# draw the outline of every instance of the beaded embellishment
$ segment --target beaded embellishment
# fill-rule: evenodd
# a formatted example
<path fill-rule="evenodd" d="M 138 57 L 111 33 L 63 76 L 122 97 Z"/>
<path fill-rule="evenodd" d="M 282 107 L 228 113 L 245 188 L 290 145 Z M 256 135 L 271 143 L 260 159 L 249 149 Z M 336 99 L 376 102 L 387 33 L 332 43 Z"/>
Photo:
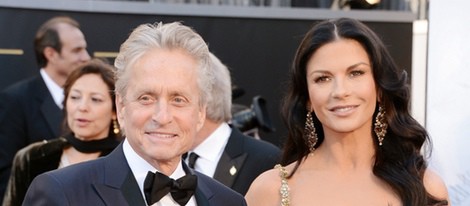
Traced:
<path fill-rule="evenodd" d="M 278 164 L 274 166 L 276 167 L 274 168 L 279 169 L 279 175 L 281 179 L 280 196 L 281 194 L 281 206 L 288 206 L 290 205 L 289 192 L 289 187 L 287 181 L 287 177 L 288 175 L 286 170 L 285 167 L 284 167 L 279 164 Z"/>

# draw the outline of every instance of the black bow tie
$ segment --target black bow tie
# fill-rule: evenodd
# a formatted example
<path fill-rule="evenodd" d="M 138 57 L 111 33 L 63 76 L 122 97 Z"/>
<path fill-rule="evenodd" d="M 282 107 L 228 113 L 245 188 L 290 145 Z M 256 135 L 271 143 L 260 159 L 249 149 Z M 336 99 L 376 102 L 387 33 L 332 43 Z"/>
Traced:
<path fill-rule="evenodd" d="M 144 186 L 144 191 L 147 204 L 151 205 L 160 200 L 164 196 L 170 192 L 173 199 L 181 205 L 186 205 L 186 204 L 192 196 L 197 186 L 197 176 L 193 175 L 187 175 L 182 177 L 177 180 L 172 179 L 165 175 L 157 172 L 155 174 L 149 171 L 145 179 Z"/>

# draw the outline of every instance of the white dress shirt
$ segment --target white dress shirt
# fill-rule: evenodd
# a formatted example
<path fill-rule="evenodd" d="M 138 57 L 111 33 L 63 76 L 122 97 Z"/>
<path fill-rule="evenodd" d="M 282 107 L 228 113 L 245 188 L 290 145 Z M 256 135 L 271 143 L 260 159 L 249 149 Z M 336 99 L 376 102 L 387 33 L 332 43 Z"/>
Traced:
<path fill-rule="evenodd" d="M 51 79 L 44 69 L 40 69 L 40 74 L 45 82 L 46 86 L 51 94 L 54 101 L 60 109 L 63 109 L 63 103 L 64 97 L 63 88 Z"/>
<path fill-rule="evenodd" d="M 155 173 L 157 170 L 151 165 L 136 153 L 132 148 L 126 138 L 123 143 L 123 151 L 126 159 L 135 178 L 137 182 L 143 198 L 145 201 L 145 196 L 143 187 L 146 176 L 149 170 L 150 171 Z M 177 202 L 173 200 L 170 193 L 164 196 L 164 197 L 151 206 L 180 206 Z M 182 164 L 179 164 L 175 171 L 169 177 L 173 179 L 178 179 L 186 174 L 182 167 Z M 186 205 L 189 206 L 196 206 L 196 200 L 194 194 Z"/>
<path fill-rule="evenodd" d="M 213 177 L 218 163 L 222 155 L 229 138 L 232 130 L 227 123 L 223 123 L 206 139 L 193 150 L 199 157 L 196 162 L 194 169 L 210 177 Z"/>

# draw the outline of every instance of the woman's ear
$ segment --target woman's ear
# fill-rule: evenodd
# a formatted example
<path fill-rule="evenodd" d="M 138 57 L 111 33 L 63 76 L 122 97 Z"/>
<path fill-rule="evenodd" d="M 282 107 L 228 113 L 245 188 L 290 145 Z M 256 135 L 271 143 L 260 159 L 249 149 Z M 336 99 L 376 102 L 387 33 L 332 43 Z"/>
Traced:
<path fill-rule="evenodd" d="M 377 102 L 380 103 L 382 102 L 382 91 L 378 89 L 377 92 Z"/>

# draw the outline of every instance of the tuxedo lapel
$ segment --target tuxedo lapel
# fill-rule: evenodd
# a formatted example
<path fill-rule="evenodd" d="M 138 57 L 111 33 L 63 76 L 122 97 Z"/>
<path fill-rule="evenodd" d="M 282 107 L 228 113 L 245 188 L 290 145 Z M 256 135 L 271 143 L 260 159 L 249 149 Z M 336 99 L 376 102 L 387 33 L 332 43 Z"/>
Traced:
<path fill-rule="evenodd" d="M 104 182 L 102 183 L 95 183 L 94 186 L 98 193 L 106 204 L 107 205 L 121 205 L 144 206 L 146 205 L 137 183 L 128 165 L 124 155 L 121 143 L 112 153 L 105 157 L 104 164 L 104 170 L 103 174 Z"/>
<path fill-rule="evenodd" d="M 202 191 L 198 188 L 197 188 L 194 195 L 195 195 L 196 201 L 198 206 L 209 206 L 208 198 L 206 197 Z"/>
<path fill-rule="evenodd" d="M 121 188 L 121 190 L 125 198 L 129 204 L 130 205 L 134 206 L 135 205 L 140 205 L 145 206 L 146 204 L 145 200 L 143 198 L 142 193 L 141 193 L 136 180 L 132 172 L 129 172 L 124 183 Z"/>
<path fill-rule="evenodd" d="M 186 174 L 190 174 L 198 176 L 197 181 L 197 187 L 194 194 L 196 201 L 198 206 L 210 206 L 209 201 L 209 200 L 214 194 L 210 188 L 208 187 L 206 183 L 201 176 L 202 174 L 195 171 L 187 166 L 187 165 L 183 160 L 182 163 L 182 167 Z"/>
<path fill-rule="evenodd" d="M 106 205 L 112 206 L 117 205 L 133 205 L 131 204 L 127 204 L 125 203 L 129 203 L 122 194 L 119 188 L 115 188 L 107 186 L 108 185 L 98 184 L 93 184 L 94 189 L 96 190 L 98 194 Z"/>
<path fill-rule="evenodd" d="M 232 132 L 230 136 L 226 146 L 217 166 L 214 174 L 214 178 L 228 187 L 232 187 L 232 186 L 240 171 L 247 157 L 247 154 L 243 152 L 243 146 L 244 142 L 243 137 L 239 137 L 242 135 L 237 129 L 232 128 Z"/>

